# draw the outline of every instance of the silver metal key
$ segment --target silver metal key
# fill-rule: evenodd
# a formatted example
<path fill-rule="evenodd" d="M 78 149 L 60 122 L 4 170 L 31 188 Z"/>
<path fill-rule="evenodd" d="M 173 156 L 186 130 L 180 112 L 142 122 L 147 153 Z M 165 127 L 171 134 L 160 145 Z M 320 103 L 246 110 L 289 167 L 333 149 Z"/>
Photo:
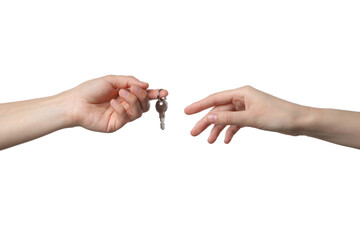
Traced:
<path fill-rule="evenodd" d="M 159 114 L 160 122 L 160 127 L 163 131 L 165 128 L 165 113 L 168 107 L 168 104 L 166 100 L 166 96 L 165 98 L 160 98 L 160 93 L 162 89 L 161 88 L 158 92 L 157 97 L 158 99 L 156 103 L 156 109 Z"/>

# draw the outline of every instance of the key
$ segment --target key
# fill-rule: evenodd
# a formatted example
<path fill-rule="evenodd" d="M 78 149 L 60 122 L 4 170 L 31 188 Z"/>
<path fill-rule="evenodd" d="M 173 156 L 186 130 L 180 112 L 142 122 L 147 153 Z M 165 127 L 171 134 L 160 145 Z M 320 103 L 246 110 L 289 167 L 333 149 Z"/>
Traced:
<path fill-rule="evenodd" d="M 156 103 L 156 109 L 159 114 L 160 122 L 160 127 L 163 131 L 165 128 L 165 113 L 168 107 L 168 104 L 166 100 L 166 96 L 165 98 L 160 98 L 160 93 L 162 89 L 161 88 L 158 92 L 157 97 L 158 99 Z"/>

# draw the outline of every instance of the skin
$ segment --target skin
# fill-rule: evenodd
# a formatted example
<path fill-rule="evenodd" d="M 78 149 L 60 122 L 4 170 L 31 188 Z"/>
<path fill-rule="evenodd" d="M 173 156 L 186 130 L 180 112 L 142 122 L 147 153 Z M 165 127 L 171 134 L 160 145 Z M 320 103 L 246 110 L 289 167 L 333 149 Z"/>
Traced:
<path fill-rule="evenodd" d="M 360 113 L 340 110 L 315 108 L 300 105 L 289 102 L 260 91 L 250 86 L 246 86 L 240 88 L 221 92 L 213 94 L 199 101 L 192 104 L 185 108 L 185 113 L 189 115 L 198 113 L 209 108 L 212 108 L 194 127 L 191 131 L 191 135 L 197 136 L 212 124 L 213 126 L 207 142 L 214 143 L 217 139 L 220 133 L 228 126 L 225 136 L 224 143 L 230 143 L 234 135 L 243 127 L 251 127 L 263 130 L 272 131 L 294 136 L 304 135 L 324 140 L 329 142 L 360 149 L 360 130 L 359 126 L 360 118 Z"/>
<path fill-rule="evenodd" d="M 58 130 L 65 128 L 80 126 L 89 130 L 108 133 L 116 131 L 123 127 L 126 124 L 140 117 L 149 110 L 150 106 L 149 100 L 157 99 L 158 90 L 148 90 L 149 84 L 138 80 L 131 76 L 120 76 L 110 75 L 85 82 L 74 88 L 54 96 L 18 102 L 0 104 L 0 150 L 35 139 Z M 160 97 L 166 97 L 169 93 L 165 90 L 160 92 Z"/>

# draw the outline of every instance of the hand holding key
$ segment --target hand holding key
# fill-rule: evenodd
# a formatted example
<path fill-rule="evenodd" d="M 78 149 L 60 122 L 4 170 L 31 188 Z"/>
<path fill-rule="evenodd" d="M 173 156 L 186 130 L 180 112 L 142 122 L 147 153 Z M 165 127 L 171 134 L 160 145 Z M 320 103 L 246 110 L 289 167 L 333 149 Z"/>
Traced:
<path fill-rule="evenodd" d="M 88 81 L 75 88 L 68 91 L 72 112 L 72 117 L 74 123 L 90 130 L 104 132 L 113 132 L 119 129 L 129 122 L 133 121 L 149 110 L 150 106 L 149 100 L 154 100 L 158 98 L 158 89 L 148 89 L 149 83 L 142 82 L 135 78 L 130 76 L 118 76 L 110 75 L 104 77 Z M 169 94 L 165 89 L 160 92 L 159 98 L 164 98 Z"/>
<path fill-rule="evenodd" d="M 109 75 L 85 82 L 74 88 L 56 95 L 48 97 L 4 104 L 0 104 L 0 122 L 3 127 L 0 130 L 0 150 L 6 148 L 35 139 L 63 128 L 80 126 L 93 131 L 106 132 L 113 132 L 121 128 L 127 123 L 139 118 L 143 113 L 148 111 L 150 107 L 149 100 L 157 99 L 158 89 L 151 90 L 148 83 L 142 82 L 131 76 L 125 76 Z M 159 95 L 159 98 L 165 98 L 168 94 L 167 90 L 162 90 Z"/>

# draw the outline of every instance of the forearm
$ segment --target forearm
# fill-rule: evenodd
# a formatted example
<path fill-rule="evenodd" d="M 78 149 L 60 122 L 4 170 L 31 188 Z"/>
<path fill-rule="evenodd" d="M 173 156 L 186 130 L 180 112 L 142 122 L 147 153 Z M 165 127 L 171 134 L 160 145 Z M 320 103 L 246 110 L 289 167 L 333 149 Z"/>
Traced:
<path fill-rule="evenodd" d="M 0 150 L 35 139 L 60 129 L 70 127 L 71 123 L 66 105 L 68 104 L 63 93 L 55 96 L 11 103 L 0 104 Z"/>
<path fill-rule="evenodd" d="M 302 123 L 299 134 L 308 136 L 320 139 L 334 143 L 342 145 L 356 148 L 360 148 L 360 113 L 358 112 L 330 109 L 308 108 L 308 115 L 304 117 L 304 121 Z"/>

